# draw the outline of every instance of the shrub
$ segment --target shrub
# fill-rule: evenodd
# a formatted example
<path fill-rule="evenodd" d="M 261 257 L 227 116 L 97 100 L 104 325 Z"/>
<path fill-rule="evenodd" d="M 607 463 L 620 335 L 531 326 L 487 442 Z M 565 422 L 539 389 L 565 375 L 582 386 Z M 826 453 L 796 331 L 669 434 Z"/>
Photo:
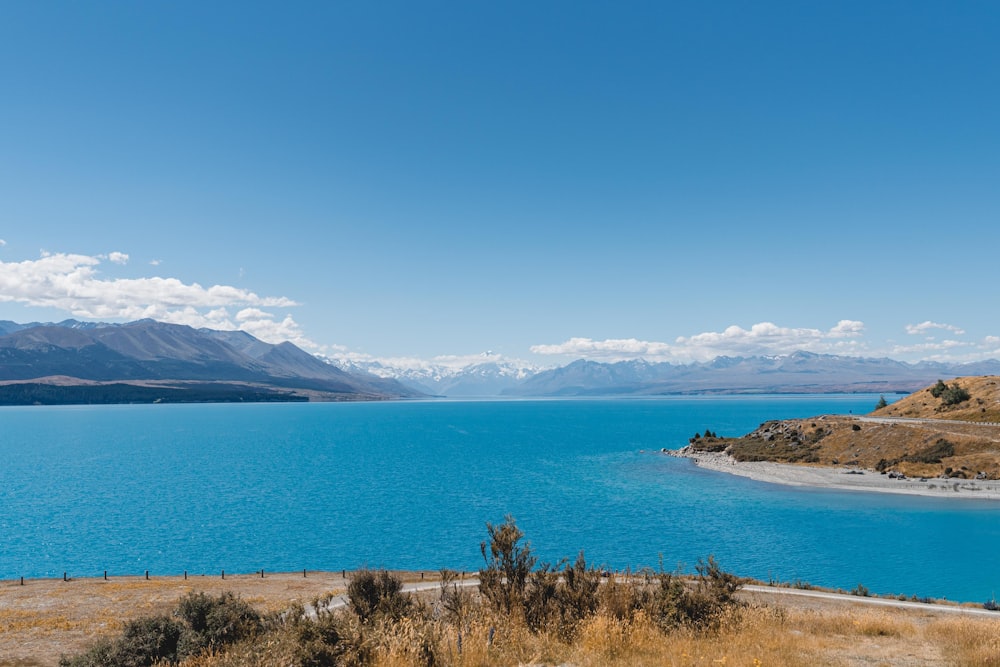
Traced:
<path fill-rule="evenodd" d="M 940 438 L 931 446 L 908 458 L 911 462 L 936 463 L 940 463 L 943 458 L 952 457 L 955 453 L 955 449 L 954 444 L 943 438 Z"/>
<path fill-rule="evenodd" d="M 368 623 L 378 618 L 384 618 L 398 621 L 410 611 L 411 603 L 410 597 L 402 592 L 403 585 L 400 579 L 383 569 L 376 571 L 362 569 L 352 578 L 347 590 L 349 606 L 363 624 Z"/>
<path fill-rule="evenodd" d="M 205 648 L 216 648 L 233 643 L 260 631 L 262 624 L 261 615 L 247 603 L 231 592 L 224 592 L 216 597 L 199 592 L 186 594 L 178 603 L 177 613 L 188 625 L 193 633 L 187 633 L 183 640 L 180 652 L 181 657 L 193 655 Z"/>
<path fill-rule="evenodd" d="M 948 387 L 940 378 L 937 382 L 930 390 L 931 395 L 935 398 L 939 398 L 946 391 Z"/>
<path fill-rule="evenodd" d="M 696 630 L 707 630 L 717 627 L 726 611 L 741 604 L 735 597 L 735 593 L 742 587 L 742 579 L 723 571 L 713 557 L 709 556 L 708 561 L 698 560 L 694 586 L 686 585 L 682 578 L 674 574 L 661 571 L 655 575 L 653 588 L 644 595 L 638 597 L 642 609 L 664 632 L 679 627 L 685 627 Z"/>
<path fill-rule="evenodd" d="M 935 443 L 913 454 L 908 454 L 889 460 L 884 458 L 879 460 L 875 467 L 877 471 L 883 472 L 892 468 L 901 462 L 932 464 L 940 464 L 943 458 L 954 456 L 955 452 L 954 444 L 943 438 L 939 438 Z M 946 468 L 944 472 L 947 476 L 952 472 L 952 468 Z"/>
<path fill-rule="evenodd" d="M 528 576 L 536 563 L 536 557 L 531 553 L 530 544 L 519 545 L 524 533 L 517 527 L 513 516 L 507 515 L 503 524 L 497 525 L 486 523 L 490 541 L 481 543 L 481 551 L 486 566 L 479 571 L 480 585 L 480 592 L 492 608 L 509 616 L 523 613 Z"/>
<path fill-rule="evenodd" d="M 543 630 L 549 626 L 557 624 L 560 610 L 560 605 L 557 597 L 559 586 L 559 574 L 556 568 L 547 563 L 542 563 L 540 567 L 530 573 L 526 582 L 524 598 L 524 617 L 529 629 L 535 632 Z"/>
<path fill-rule="evenodd" d="M 565 564 L 561 571 L 544 564 L 530 576 L 526 599 L 526 619 L 530 628 L 535 631 L 550 629 L 566 640 L 571 640 L 575 635 L 579 623 L 594 614 L 598 606 L 598 593 L 601 577 L 600 572 L 587 565 L 582 551 L 572 565 Z"/>
<path fill-rule="evenodd" d="M 968 400 L 971 398 L 969 392 L 962 388 L 956 383 L 955 383 L 942 392 L 940 396 L 942 400 L 943 405 L 949 406 L 958 404 Z"/>
<path fill-rule="evenodd" d="M 441 580 L 440 602 L 445 619 L 458 625 L 463 624 L 471 609 L 473 602 L 471 594 L 467 591 L 460 588 L 457 583 L 458 573 L 448 569 L 440 570 Z"/>
<path fill-rule="evenodd" d="M 124 663 L 117 662 L 117 642 L 110 639 L 100 639 L 85 652 L 73 657 L 61 656 L 59 663 L 60 667 L 113 667 Z"/>
<path fill-rule="evenodd" d="M 885 395 L 880 395 L 880 398 L 875 407 L 875 410 L 878 410 L 887 407 L 888 404 L 884 396 Z"/>
<path fill-rule="evenodd" d="M 594 613 L 598 604 L 598 590 L 600 586 L 601 578 L 600 572 L 593 568 L 587 566 L 582 550 L 573 565 L 568 565 L 563 569 L 561 585 L 558 594 L 561 605 L 563 620 L 578 621 Z"/>
<path fill-rule="evenodd" d="M 180 600 L 173 617 L 165 615 L 139 618 L 126 623 L 121 636 L 116 639 L 99 641 L 87 651 L 73 658 L 63 658 L 59 663 L 65 667 L 143 667 L 163 663 L 175 663 L 182 659 L 196 655 L 205 649 L 217 649 L 247 637 L 261 630 L 263 624 L 260 615 L 248 604 L 230 592 L 225 592 L 217 598 L 201 593 L 189 593 Z"/>
<path fill-rule="evenodd" d="M 126 623 L 121 637 L 116 640 L 105 640 L 97 643 L 89 650 L 74 658 L 62 658 L 59 663 L 63 667 L 149 667 L 163 662 L 176 663 L 178 659 L 178 644 L 185 629 L 183 625 L 168 616 L 161 615 L 136 619 Z"/>
<path fill-rule="evenodd" d="M 315 621 L 298 618 L 294 621 L 292 634 L 295 640 L 295 664 L 301 667 L 333 667 L 345 663 L 344 659 L 350 648 L 358 649 L 348 643 L 340 618 L 332 613 L 321 614 Z"/>
<path fill-rule="evenodd" d="M 601 577 L 600 571 L 588 566 L 582 551 L 571 565 L 564 560 L 554 566 L 543 562 L 537 569 L 533 569 L 536 561 L 528 544 L 520 545 L 523 534 L 517 527 L 512 517 L 507 516 L 504 524 L 497 526 L 486 524 L 490 537 L 489 546 L 484 542 L 481 547 L 486 566 L 480 573 L 480 592 L 491 608 L 507 617 L 523 617 L 528 629 L 534 632 L 551 631 L 568 640 L 574 636 L 579 622 L 592 615 L 598 607 L 598 593 Z"/>

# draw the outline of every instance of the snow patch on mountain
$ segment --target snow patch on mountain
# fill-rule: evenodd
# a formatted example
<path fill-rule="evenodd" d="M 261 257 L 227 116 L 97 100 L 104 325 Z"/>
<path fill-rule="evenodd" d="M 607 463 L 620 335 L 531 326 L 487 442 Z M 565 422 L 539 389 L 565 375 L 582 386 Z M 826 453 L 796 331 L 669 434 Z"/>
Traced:
<path fill-rule="evenodd" d="M 394 379 L 422 391 L 436 395 L 455 397 L 474 397 L 497 396 L 540 372 L 544 368 L 519 360 L 506 358 L 491 351 L 475 355 L 452 355 L 436 357 L 429 360 L 413 358 L 386 358 L 382 359 L 358 356 L 327 356 L 326 361 L 344 370 L 369 373 L 384 378 Z"/>

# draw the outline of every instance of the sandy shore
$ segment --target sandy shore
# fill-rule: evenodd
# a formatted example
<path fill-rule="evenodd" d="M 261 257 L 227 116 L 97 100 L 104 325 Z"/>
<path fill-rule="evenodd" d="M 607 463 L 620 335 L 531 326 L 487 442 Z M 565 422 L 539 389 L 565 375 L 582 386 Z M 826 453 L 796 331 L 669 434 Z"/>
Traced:
<path fill-rule="evenodd" d="M 691 459 L 698 466 L 707 469 L 746 477 L 759 481 L 794 486 L 803 486 L 841 490 L 917 495 L 935 497 L 1000 500 L 1000 480 L 974 480 L 931 478 L 925 480 L 909 478 L 905 479 L 892 479 L 875 471 L 868 470 L 860 471 L 843 467 L 822 467 L 764 462 L 738 462 L 724 453 L 693 452 L 686 449 L 665 452 L 672 456 Z"/>

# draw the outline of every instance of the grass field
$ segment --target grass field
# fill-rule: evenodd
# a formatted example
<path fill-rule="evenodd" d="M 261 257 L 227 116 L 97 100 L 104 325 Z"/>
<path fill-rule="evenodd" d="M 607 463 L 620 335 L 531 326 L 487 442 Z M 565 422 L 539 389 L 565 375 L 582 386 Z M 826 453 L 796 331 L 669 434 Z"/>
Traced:
<path fill-rule="evenodd" d="M 744 604 L 727 611 L 718 626 L 708 630 L 679 628 L 665 633 L 641 612 L 623 619 L 601 611 L 582 621 L 571 641 L 552 632 L 530 632 L 522 625 L 502 622 L 484 612 L 469 612 L 460 624 L 446 622 L 434 608 L 441 603 L 437 590 L 421 594 L 428 614 L 397 623 L 372 626 L 366 633 L 372 665 L 427 665 L 416 648 L 432 644 L 437 665 L 577 665 L 582 666 L 674 665 L 1000 665 L 1000 619 L 953 617 L 929 606 L 926 610 L 871 609 L 857 600 L 778 599 L 766 593 L 740 592 Z M 296 573 L 215 577 L 127 578 L 37 581 L 0 583 L 0 667 L 56 666 L 61 655 L 81 652 L 97 637 L 116 635 L 128 619 L 168 612 L 185 593 L 232 591 L 264 613 L 307 603 L 325 594 L 343 594 L 349 581 L 338 573 Z M 302 637 L 288 628 L 278 628 L 217 653 L 187 660 L 188 667 L 224 667 L 303 664 L 296 644 Z M 434 581 L 437 573 L 397 573 L 406 581 Z"/>

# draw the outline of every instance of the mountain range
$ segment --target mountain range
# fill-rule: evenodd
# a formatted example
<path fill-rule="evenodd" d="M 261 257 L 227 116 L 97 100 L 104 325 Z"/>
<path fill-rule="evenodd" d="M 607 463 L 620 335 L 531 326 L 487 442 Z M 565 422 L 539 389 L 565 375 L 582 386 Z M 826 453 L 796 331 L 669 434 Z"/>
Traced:
<path fill-rule="evenodd" d="M 522 362 L 505 360 L 492 353 L 488 352 L 463 365 L 426 363 L 412 363 L 405 365 L 396 365 L 378 360 L 360 361 L 329 360 L 344 370 L 374 374 L 379 377 L 395 379 L 417 390 L 431 395 L 459 398 L 501 396 L 518 388 L 524 381 L 540 372 L 541 368 Z"/>
<path fill-rule="evenodd" d="M 288 342 L 269 344 L 241 331 L 218 331 L 145 320 L 122 324 L 65 321 L 57 323 L 18 323 L 0 320 L 0 404 L 187 401 L 375 400 L 437 396 L 460 397 L 502 397 L 645 396 L 688 394 L 877 392 L 911 392 L 946 377 L 1000 374 L 1000 360 L 960 364 L 937 362 L 909 363 L 886 358 L 864 358 L 799 352 L 777 356 L 724 357 L 687 364 L 633 360 L 613 362 L 578 360 L 562 367 L 544 369 L 489 353 L 464 364 L 407 363 L 396 366 L 384 361 L 325 361 Z"/>
<path fill-rule="evenodd" d="M 415 370 L 409 367 L 398 368 L 379 362 L 344 364 L 346 368 L 365 370 L 385 378 L 393 378 L 427 393 L 457 397 L 481 396 L 564 397 L 575 396 L 644 396 L 694 394 L 911 392 L 939 379 L 959 376 L 1000 374 L 1000 362 L 993 360 L 962 364 L 931 362 L 908 363 L 891 359 L 828 355 L 799 351 L 788 355 L 737 357 L 720 356 L 710 361 L 685 364 L 631 360 L 611 363 L 581 360 L 557 368 L 541 369 L 524 364 L 487 358 L 464 368 L 429 365 Z"/>
<path fill-rule="evenodd" d="M 392 379 L 359 372 L 348 372 L 332 366 L 288 342 L 272 345 L 241 331 L 218 331 L 145 320 L 122 324 L 67 322 L 19 324 L 0 320 L 0 403 L 49 402 L 118 402 L 158 400 L 228 400 L 364 400 L 415 397 L 423 394 Z M 72 394 L 73 400 L 62 401 L 59 394 Z M 89 394 L 94 400 L 76 400 Z M 74 387 L 57 391 L 52 387 Z"/>

